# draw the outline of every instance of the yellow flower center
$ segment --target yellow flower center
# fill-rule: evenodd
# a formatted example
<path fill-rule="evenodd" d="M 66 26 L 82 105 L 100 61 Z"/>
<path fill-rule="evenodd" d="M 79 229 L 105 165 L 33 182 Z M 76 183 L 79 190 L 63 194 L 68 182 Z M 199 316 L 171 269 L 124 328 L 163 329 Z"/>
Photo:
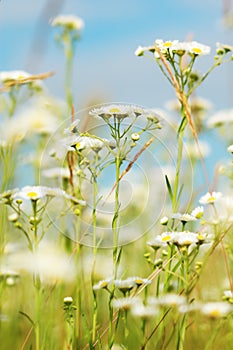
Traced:
<path fill-rule="evenodd" d="M 162 238 L 163 243 L 164 242 L 169 241 L 171 238 L 171 236 L 169 235 L 165 236 Z"/>
<path fill-rule="evenodd" d="M 213 202 L 217 199 L 214 197 L 210 197 L 208 200 L 209 203 Z"/>
<path fill-rule="evenodd" d="M 120 109 L 116 108 L 112 108 L 108 111 L 112 114 L 117 113 L 120 113 Z"/>
<path fill-rule="evenodd" d="M 140 279 L 136 279 L 135 282 L 137 284 L 143 284 L 143 281 Z"/>
<path fill-rule="evenodd" d="M 212 310 L 209 315 L 214 318 L 216 318 L 220 316 L 221 316 L 221 314 L 219 310 L 215 309 L 216 310 Z"/>
<path fill-rule="evenodd" d="M 104 288 L 106 288 L 108 284 L 105 280 L 104 282 L 101 283 L 101 287 Z"/>
<path fill-rule="evenodd" d="M 35 192 L 31 191 L 32 192 L 28 192 L 27 195 L 29 198 L 34 198 L 38 196 L 39 195 Z"/>
<path fill-rule="evenodd" d="M 163 46 L 166 47 L 171 47 L 172 43 L 171 41 L 168 41 L 164 43 Z"/>
<path fill-rule="evenodd" d="M 202 53 L 202 50 L 199 48 L 195 47 L 191 50 L 195 53 L 198 54 Z"/>
<path fill-rule="evenodd" d="M 204 236 L 202 234 L 198 234 L 198 240 L 202 241 L 203 239 L 204 241 Z"/>

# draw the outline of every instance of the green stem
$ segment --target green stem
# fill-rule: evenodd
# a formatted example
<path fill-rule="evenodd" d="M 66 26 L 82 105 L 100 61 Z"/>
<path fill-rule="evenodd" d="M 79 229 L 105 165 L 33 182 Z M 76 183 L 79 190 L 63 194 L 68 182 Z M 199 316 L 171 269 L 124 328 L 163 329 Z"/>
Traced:
<path fill-rule="evenodd" d="M 97 215 L 96 217 L 97 201 L 98 189 L 97 178 L 96 174 L 98 162 L 98 154 L 96 151 L 94 160 L 95 164 L 95 170 L 94 168 L 92 172 L 93 178 L 93 209 L 92 213 L 93 229 L 93 257 L 92 278 L 92 286 L 94 283 L 94 277 L 96 261 L 97 253 L 97 247 L 98 249 L 97 242 L 97 238 L 96 234 L 97 234 L 96 230 L 97 226 Z M 94 343 L 96 336 L 97 315 L 97 300 L 96 295 L 94 289 L 93 291 L 93 312 L 92 333 L 92 342 Z"/>
<path fill-rule="evenodd" d="M 176 170 L 174 185 L 173 195 L 172 204 L 172 211 L 175 212 L 177 211 L 179 204 L 178 197 L 179 189 L 180 171 L 182 158 L 183 148 L 183 139 L 185 128 L 187 124 L 187 119 L 185 115 L 184 116 L 184 111 L 183 106 L 181 110 L 183 116 L 178 132 L 177 136 L 178 140 L 178 149 L 177 153 Z"/>
<path fill-rule="evenodd" d="M 66 53 L 66 66 L 65 85 L 65 89 L 67 106 L 68 110 L 67 115 L 69 115 L 71 114 L 72 106 L 72 74 L 73 58 L 73 54 L 74 54 L 73 50 L 73 46 L 71 36 L 70 38 L 69 33 L 66 38 L 67 40 L 67 45 L 65 55 Z"/>

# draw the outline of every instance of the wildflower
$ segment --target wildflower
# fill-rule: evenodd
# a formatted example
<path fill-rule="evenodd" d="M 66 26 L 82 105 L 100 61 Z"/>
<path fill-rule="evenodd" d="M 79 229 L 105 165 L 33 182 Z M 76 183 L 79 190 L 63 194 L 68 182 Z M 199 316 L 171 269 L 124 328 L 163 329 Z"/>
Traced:
<path fill-rule="evenodd" d="M 197 144 L 191 142 L 185 143 L 185 148 L 187 152 L 187 155 L 185 152 L 184 156 L 199 159 L 200 157 L 200 153 L 203 157 L 207 157 L 211 152 L 211 149 L 209 144 L 203 141 L 199 141 L 197 146 Z"/>
<path fill-rule="evenodd" d="M 227 150 L 228 152 L 233 153 L 233 144 L 231 145 L 227 148 Z"/>
<path fill-rule="evenodd" d="M 68 194 L 63 190 L 59 188 L 52 188 L 44 186 L 26 186 L 19 190 L 18 192 L 14 193 L 13 198 L 15 199 L 22 198 L 22 199 L 35 201 L 46 197 L 54 197 L 58 196 L 59 197 L 63 197 L 81 205 L 86 205 L 85 201 L 79 200 L 76 198 Z"/>
<path fill-rule="evenodd" d="M 201 313 L 213 319 L 224 317 L 226 316 L 233 311 L 233 309 L 232 305 L 229 304 L 224 302 L 211 302 L 201 305 L 200 309 Z"/>
<path fill-rule="evenodd" d="M 85 149 L 92 149 L 92 150 L 97 152 L 101 150 L 105 145 L 106 144 L 108 144 L 108 140 L 104 139 L 101 139 L 103 140 L 94 137 L 88 136 L 79 136 L 70 139 L 70 146 L 75 148 L 77 151 L 81 151 Z"/>
<path fill-rule="evenodd" d="M 18 189 L 12 189 L 14 190 L 10 190 L 4 191 L 4 192 L 0 194 L 0 200 L 10 201 L 14 194 L 20 190 Z"/>
<path fill-rule="evenodd" d="M 63 27 L 68 30 L 74 30 L 78 31 L 82 30 L 84 26 L 84 22 L 80 17 L 73 15 L 59 15 L 52 20 L 51 23 L 52 26 L 58 26 Z"/>
<path fill-rule="evenodd" d="M 135 277 L 133 278 L 137 287 L 140 287 L 142 285 L 148 285 L 152 283 L 153 282 L 149 279 L 139 277 Z"/>
<path fill-rule="evenodd" d="M 188 50 L 190 54 L 193 54 L 198 56 L 202 55 L 206 55 L 210 53 L 210 47 L 202 44 L 195 41 L 192 41 L 189 45 L 189 50 Z"/>
<path fill-rule="evenodd" d="M 138 141 L 140 139 L 140 135 L 138 133 L 134 133 L 131 135 L 131 139 L 134 141 Z"/>
<path fill-rule="evenodd" d="M 209 118 L 207 122 L 207 126 L 211 128 L 218 127 L 219 127 L 225 124 L 233 123 L 233 109 L 227 109 L 219 111 L 210 117 Z"/>
<path fill-rule="evenodd" d="M 71 297 L 65 297 L 63 300 L 64 304 L 68 306 L 72 304 L 73 302 L 73 298 Z"/>
<path fill-rule="evenodd" d="M 124 294 L 132 290 L 136 285 L 135 278 L 134 278 L 131 277 L 124 280 L 122 280 L 118 279 L 114 280 L 114 284 L 116 288 L 117 288 Z"/>
<path fill-rule="evenodd" d="M 197 96 L 190 98 L 189 103 L 190 109 L 191 107 L 191 112 L 194 114 L 198 113 L 202 113 L 211 109 L 212 107 L 212 105 L 210 101 L 201 97 Z M 180 103 L 178 99 L 173 99 L 175 100 L 168 101 L 166 104 L 166 108 L 169 110 L 180 113 Z"/>
<path fill-rule="evenodd" d="M 182 214 L 180 213 L 176 213 L 172 215 L 172 218 L 175 219 L 182 221 L 182 222 L 186 222 L 195 221 L 197 220 L 196 217 L 187 213 Z"/>
<path fill-rule="evenodd" d="M 19 273 L 13 270 L 3 270 L 1 271 L 0 272 L 0 279 L 4 280 L 5 284 L 8 286 L 12 286 L 16 284 L 19 280 L 19 276 L 20 277 Z"/>
<path fill-rule="evenodd" d="M 216 43 L 216 48 L 217 46 L 216 53 L 219 55 L 225 54 L 223 53 L 233 52 L 233 46 L 232 46 L 228 44 Z"/>
<path fill-rule="evenodd" d="M 147 319 L 156 316 L 158 313 L 158 308 L 157 308 L 153 305 L 144 305 L 141 301 L 134 303 L 131 307 L 131 311 L 133 316 L 139 317 L 143 319 Z"/>
<path fill-rule="evenodd" d="M 98 108 L 93 109 L 89 114 L 98 118 L 102 118 L 105 120 L 107 120 L 113 117 L 115 117 L 119 120 L 129 117 L 133 116 L 135 115 L 133 110 L 131 106 L 127 105 L 111 105 L 107 106 L 103 106 Z"/>
<path fill-rule="evenodd" d="M 31 76 L 32 75 L 27 72 L 19 70 L 14 70 L 16 71 L 4 71 L 0 72 L 0 82 L 3 82 L 1 83 L 6 84 L 10 82 L 19 81 L 23 81 Z"/>
<path fill-rule="evenodd" d="M 68 178 L 70 177 L 70 173 L 68 168 L 56 167 L 55 168 L 45 169 L 42 171 L 42 175 L 47 178 Z"/>
<path fill-rule="evenodd" d="M 210 204 L 214 203 L 219 200 L 222 195 L 222 193 L 220 192 L 209 192 L 207 193 L 203 196 L 200 198 L 199 203 L 204 204 Z"/>
<path fill-rule="evenodd" d="M 174 307 L 178 307 L 187 303 L 184 296 L 172 293 L 168 293 L 168 294 L 163 295 L 156 298 L 152 297 L 148 298 L 148 303 L 154 305 L 169 306 Z"/>
<path fill-rule="evenodd" d="M 67 134 L 75 134 L 79 132 L 79 131 L 77 127 L 80 121 L 78 118 L 77 120 L 73 121 L 75 122 L 72 122 L 70 126 L 64 130 L 64 133 Z"/>
<path fill-rule="evenodd" d="M 93 285 L 93 290 L 108 289 L 109 284 L 112 282 L 112 278 L 109 278 L 102 280 L 97 283 L 98 284 Z"/>
<path fill-rule="evenodd" d="M 16 198 L 28 199 L 33 200 L 37 200 L 44 197 L 48 195 L 48 188 L 44 186 L 25 186 L 19 191 L 15 193 L 13 197 Z"/>
<path fill-rule="evenodd" d="M 169 218 L 166 216 L 164 216 L 164 217 L 160 219 L 160 224 L 163 225 L 167 225 Z"/>
<path fill-rule="evenodd" d="M 27 271 L 33 275 L 38 274 L 40 275 L 41 281 L 47 284 L 52 285 L 57 282 L 62 281 L 67 282 L 73 282 L 76 275 L 76 271 L 74 262 L 69 259 L 69 256 L 62 251 L 55 248 L 54 244 L 50 244 L 47 240 L 45 244 L 41 243 L 36 253 L 31 252 L 22 250 L 10 255 L 8 258 L 9 264 L 12 269 L 16 269 L 19 271 Z"/>
<path fill-rule="evenodd" d="M 174 237 L 173 239 L 173 243 L 178 245 L 179 246 L 190 246 L 190 245 L 198 242 L 198 238 L 196 233 L 191 232 L 187 231 L 183 231 L 185 232 L 177 232 Z"/>
<path fill-rule="evenodd" d="M 135 51 L 135 55 L 138 56 L 143 56 L 146 51 L 153 52 L 151 53 L 155 52 L 155 46 L 153 45 L 151 46 L 147 46 L 141 47 L 143 46 L 138 46 L 138 47 Z"/>
<path fill-rule="evenodd" d="M 147 245 L 151 246 L 152 248 L 156 250 L 162 247 L 166 247 L 168 244 L 168 243 L 172 241 L 172 237 L 174 236 L 174 233 L 170 232 L 165 232 L 160 235 L 158 235 L 153 239 L 155 240 L 147 242 Z"/>
<path fill-rule="evenodd" d="M 8 220 L 11 222 L 16 222 L 18 219 L 19 215 L 17 213 L 13 213 L 8 216 Z"/>
<path fill-rule="evenodd" d="M 195 41 L 189 42 L 181 42 L 177 40 L 169 41 L 164 41 L 158 38 L 155 42 L 155 46 L 158 47 L 162 54 L 163 53 L 170 52 L 179 54 L 183 54 L 186 53 L 196 55 L 196 56 L 209 54 L 210 52 L 210 47 L 202 44 Z"/>
<path fill-rule="evenodd" d="M 204 212 L 204 208 L 203 206 L 199 206 L 194 209 L 193 210 L 191 213 L 191 215 L 198 219 L 202 218 Z"/>
<path fill-rule="evenodd" d="M 225 292 L 224 290 L 223 300 L 230 301 L 228 302 L 233 303 L 233 292 L 230 290 L 226 290 Z"/>
<path fill-rule="evenodd" d="M 113 307 L 118 309 L 129 310 L 134 303 L 138 300 L 138 298 L 134 298 L 130 297 L 131 298 L 121 298 L 113 300 Z"/>

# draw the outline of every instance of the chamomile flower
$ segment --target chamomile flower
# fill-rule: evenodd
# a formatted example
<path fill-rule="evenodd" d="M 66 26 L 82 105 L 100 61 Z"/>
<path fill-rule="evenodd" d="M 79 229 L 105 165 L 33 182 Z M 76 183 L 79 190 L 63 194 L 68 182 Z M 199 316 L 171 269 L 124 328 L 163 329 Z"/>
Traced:
<path fill-rule="evenodd" d="M 149 51 L 147 52 L 154 52 L 155 50 L 155 46 L 153 45 L 151 46 L 138 46 L 138 47 L 135 51 L 135 55 L 138 56 L 142 56 L 146 53 L 145 52 Z"/>
<path fill-rule="evenodd" d="M 64 133 L 67 134 L 75 134 L 79 132 L 78 127 L 80 120 L 78 119 L 76 120 L 73 122 L 72 122 L 70 126 L 64 130 Z"/>
<path fill-rule="evenodd" d="M 206 55 L 210 53 L 210 49 L 211 50 L 209 46 L 205 45 L 195 41 L 193 41 L 189 43 L 189 48 L 188 53 L 193 54 L 198 56 L 202 55 Z"/>
<path fill-rule="evenodd" d="M 59 15 L 52 20 L 51 21 L 51 25 L 54 26 L 58 26 L 63 27 L 69 30 L 74 30 L 79 31 L 83 29 L 84 27 L 84 22 L 80 17 L 73 15 Z"/>
<path fill-rule="evenodd" d="M 12 197 L 15 199 L 22 199 L 36 201 L 42 198 L 49 197 L 62 197 L 70 200 L 81 205 L 86 205 L 85 201 L 79 200 L 65 192 L 65 191 L 59 188 L 52 188 L 44 186 L 26 186 L 19 190 L 18 192 L 14 193 Z"/>
<path fill-rule="evenodd" d="M 69 296 L 68 297 L 64 297 L 63 301 L 66 306 L 68 306 L 72 304 L 73 302 L 73 298 Z"/>
<path fill-rule="evenodd" d="M 114 284 L 116 288 L 118 288 L 121 292 L 125 294 L 126 293 L 132 290 L 136 285 L 135 279 L 131 277 L 128 278 L 123 280 L 119 279 L 114 280 Z"/>
<path fill-rule="evenodd" d="M 13 197 L 18 199 L 19 198 L 29 200 L 34 200 L 34 201 L 47 196 L 48 194 L 48 190 L 50 190 L 50 188 L 43 186 L 25 186 L 19 191 L 14 194 Z"/>
<path fill-rule="evenodd" d="M 20 70 L 17 70 L 13 71 L 4 71 L 0 72 L 0 82 L 4 83 L 2 84 L 7 84 L 8 82 L 17 81 L 21 81 L 30 77 L 32 75 L 28 73 L 28 72 Z"/>
<path fill-rule="evenodd" d="M 168 293 L 168 294 L 163 295 L 156 298 L 152 297 L 148 298 L 148 304 L 155 305 L 167 306 L 174 307 L 178 307 L 182 305 L 186 304 L 186 300 L 184 296 L 172 293 Z"/>
<path fill-rule="evenodd" d="M 209 192 L 207 193 L 203 196 L 200 198 L 199 203 L 204 204 L 210 204 L 214 203 L 219 200 L 222 196 L 222 193 L 220 192 Z"/>
<path fill-rule="evenodd" d="M 126 310 L 127 310 L 131 309 L 132 305 L 137 302 L 138 298 L 134 297 L 135 298 L 129 297 L 128 298 L 124 298 L 114 299 L 113 302 L 113 307 L 117 309 Z"/>
<path fill-rule="evenodd" d="M 38 77 L 27 72 L 22 70 L 15 70 L 13 71 L 4 71 L 0 72 L 0 82 L 6 87 L 10 87 L 11 85 L 15 85 L 30 84 L 30 86 L 38 90 L 41 90 L 43 86 L 41 79 L 41 75 L 38 75 Z"/>
<path fill-rule="evenodd" d="M 47 178 L 63 178 L 65 179 L 70 177 L 70 173 L 68 168 L 56 167 L 55 168 L 45 169 L 42 171 L 42 175 Z"/>
<path fill-rule="evenodd" d="M 93 290 L 109 289 L 108 288 L 113 279 L 111 278 L 106 278 L 108 279 L 104 279 L 98 282 L 97 284 L 93 285 Z"/>
<path fill-rule="evenodd" d="M 233 292 L 230 290 L 225 290 L 223 293 L 223 300 L 230 301 L 228 302 L 233 303 Z"/>
<path fill-rule="evenodd" d="M 233 153 L 233 144 L 231 145 L 227 148 L 227 150 L 229 153 Z"/>
<path fill-rule="evenodd" d="M 139 287 L 142 285 L 150 285 L 152 282 L 152 280 L 146 278 L 142 278 L 137 276 L 138 277 L 133 277 L 134 281 L 136 286 Z"/>
<path fill-rule="evenodd" d="M 157 235 L 152 241 L 148 241 L 147 244 L 148 245 L 152 247 L 152 248 L 156 250 L 162 247 L 166 247 L 168 244 L 168 243 L 172 242 L 173 238 L 174 238 L 175 232 L 164 232 L 160 235 Z"/>
<path fill-rule="evenodd" d="M 196 221 L 197 219 L 196 217 L 190 214 L 186 213 L 174 213 L 172 216 L 173 219 L 176 219 L 181 221 L 184 222 Z"/>
<path fill-rule="evenodd" d="M 170 219 L 166 216 L 162 217 L 160 220 L 160 224 L 163 225 L 167 225 L 167 224 L 169 220 Z"/>
<path fill-rule="evenodd" d="M 198 219 L 202 218 L 202 217 L 204 213 L 204 208 L 203 206 L 200 206 L 196 207 L 196 208 L 192 210 L 191 215 L 194 217 Z"/>
<path fill-rule="evenodd" d="M 108 120 L 113 117 L 117 118 L 119 120 L 129 117 L 131 117 L 135 115 L 131 106 L 127 105 L 117 105 L 112 104 L 114 105 L 103 106 L 98 108 L 93 109 L 89 114 L 92 116 L 106 120 Z"/>
<path fill-rule="evenodd" d="M 140 317 L 142 319 L 148 319 L 157 315 L 159 311 L 154 305 L 145 305 L 140 301 L 141 302 L 137 302 L 131 305 L 131 311 L 132 315 L 136 317 Z"/>
<path fill-rule="evenodd" d="M 213 319 L 215 319 L 227 316 L 229 313 L 233 312 L 233 307 L 231 304 L 224 302 L 210 302 L 201 305 L 200 308 L 201 313 Z"/>
<path fill-rule="evenodd" d="M 207 125 L 209 128 L 219 127 L 225 124 L 233 123 L 233 109 L 224 109 L 226 110 L 221 110 L 217 112 L 208 118 Z"/>
<path fill-rule="evenodd" d="M 232 45 L 220 43 L 218 43 L 220 42 L 216 43 L 216 53 L 219 55 L 221 55 L 225 53 L 232 52 L 233 52 L 233 47 Z"/>
<path fill-rule="evenodd" d="M 198 243 L 198 237 L 196 233 L 191 232 L 187 231 L 182 231 L 184 232 L 177 232 L 174 237 L 173 239 L 173 243 L 179 246 L 189 246 L 193 244 Z"/>

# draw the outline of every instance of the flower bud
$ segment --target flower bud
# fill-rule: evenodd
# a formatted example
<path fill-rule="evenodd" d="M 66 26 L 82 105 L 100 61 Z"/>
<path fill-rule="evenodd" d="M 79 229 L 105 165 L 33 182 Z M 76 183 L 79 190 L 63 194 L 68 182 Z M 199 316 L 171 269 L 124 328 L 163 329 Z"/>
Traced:
<path fill-rule="evenodd" d="M 140 135 L 138 133 L 134 133 L 131 135 L 131 139 L 134 141 L 138 141 L 140 139 Z"/>

